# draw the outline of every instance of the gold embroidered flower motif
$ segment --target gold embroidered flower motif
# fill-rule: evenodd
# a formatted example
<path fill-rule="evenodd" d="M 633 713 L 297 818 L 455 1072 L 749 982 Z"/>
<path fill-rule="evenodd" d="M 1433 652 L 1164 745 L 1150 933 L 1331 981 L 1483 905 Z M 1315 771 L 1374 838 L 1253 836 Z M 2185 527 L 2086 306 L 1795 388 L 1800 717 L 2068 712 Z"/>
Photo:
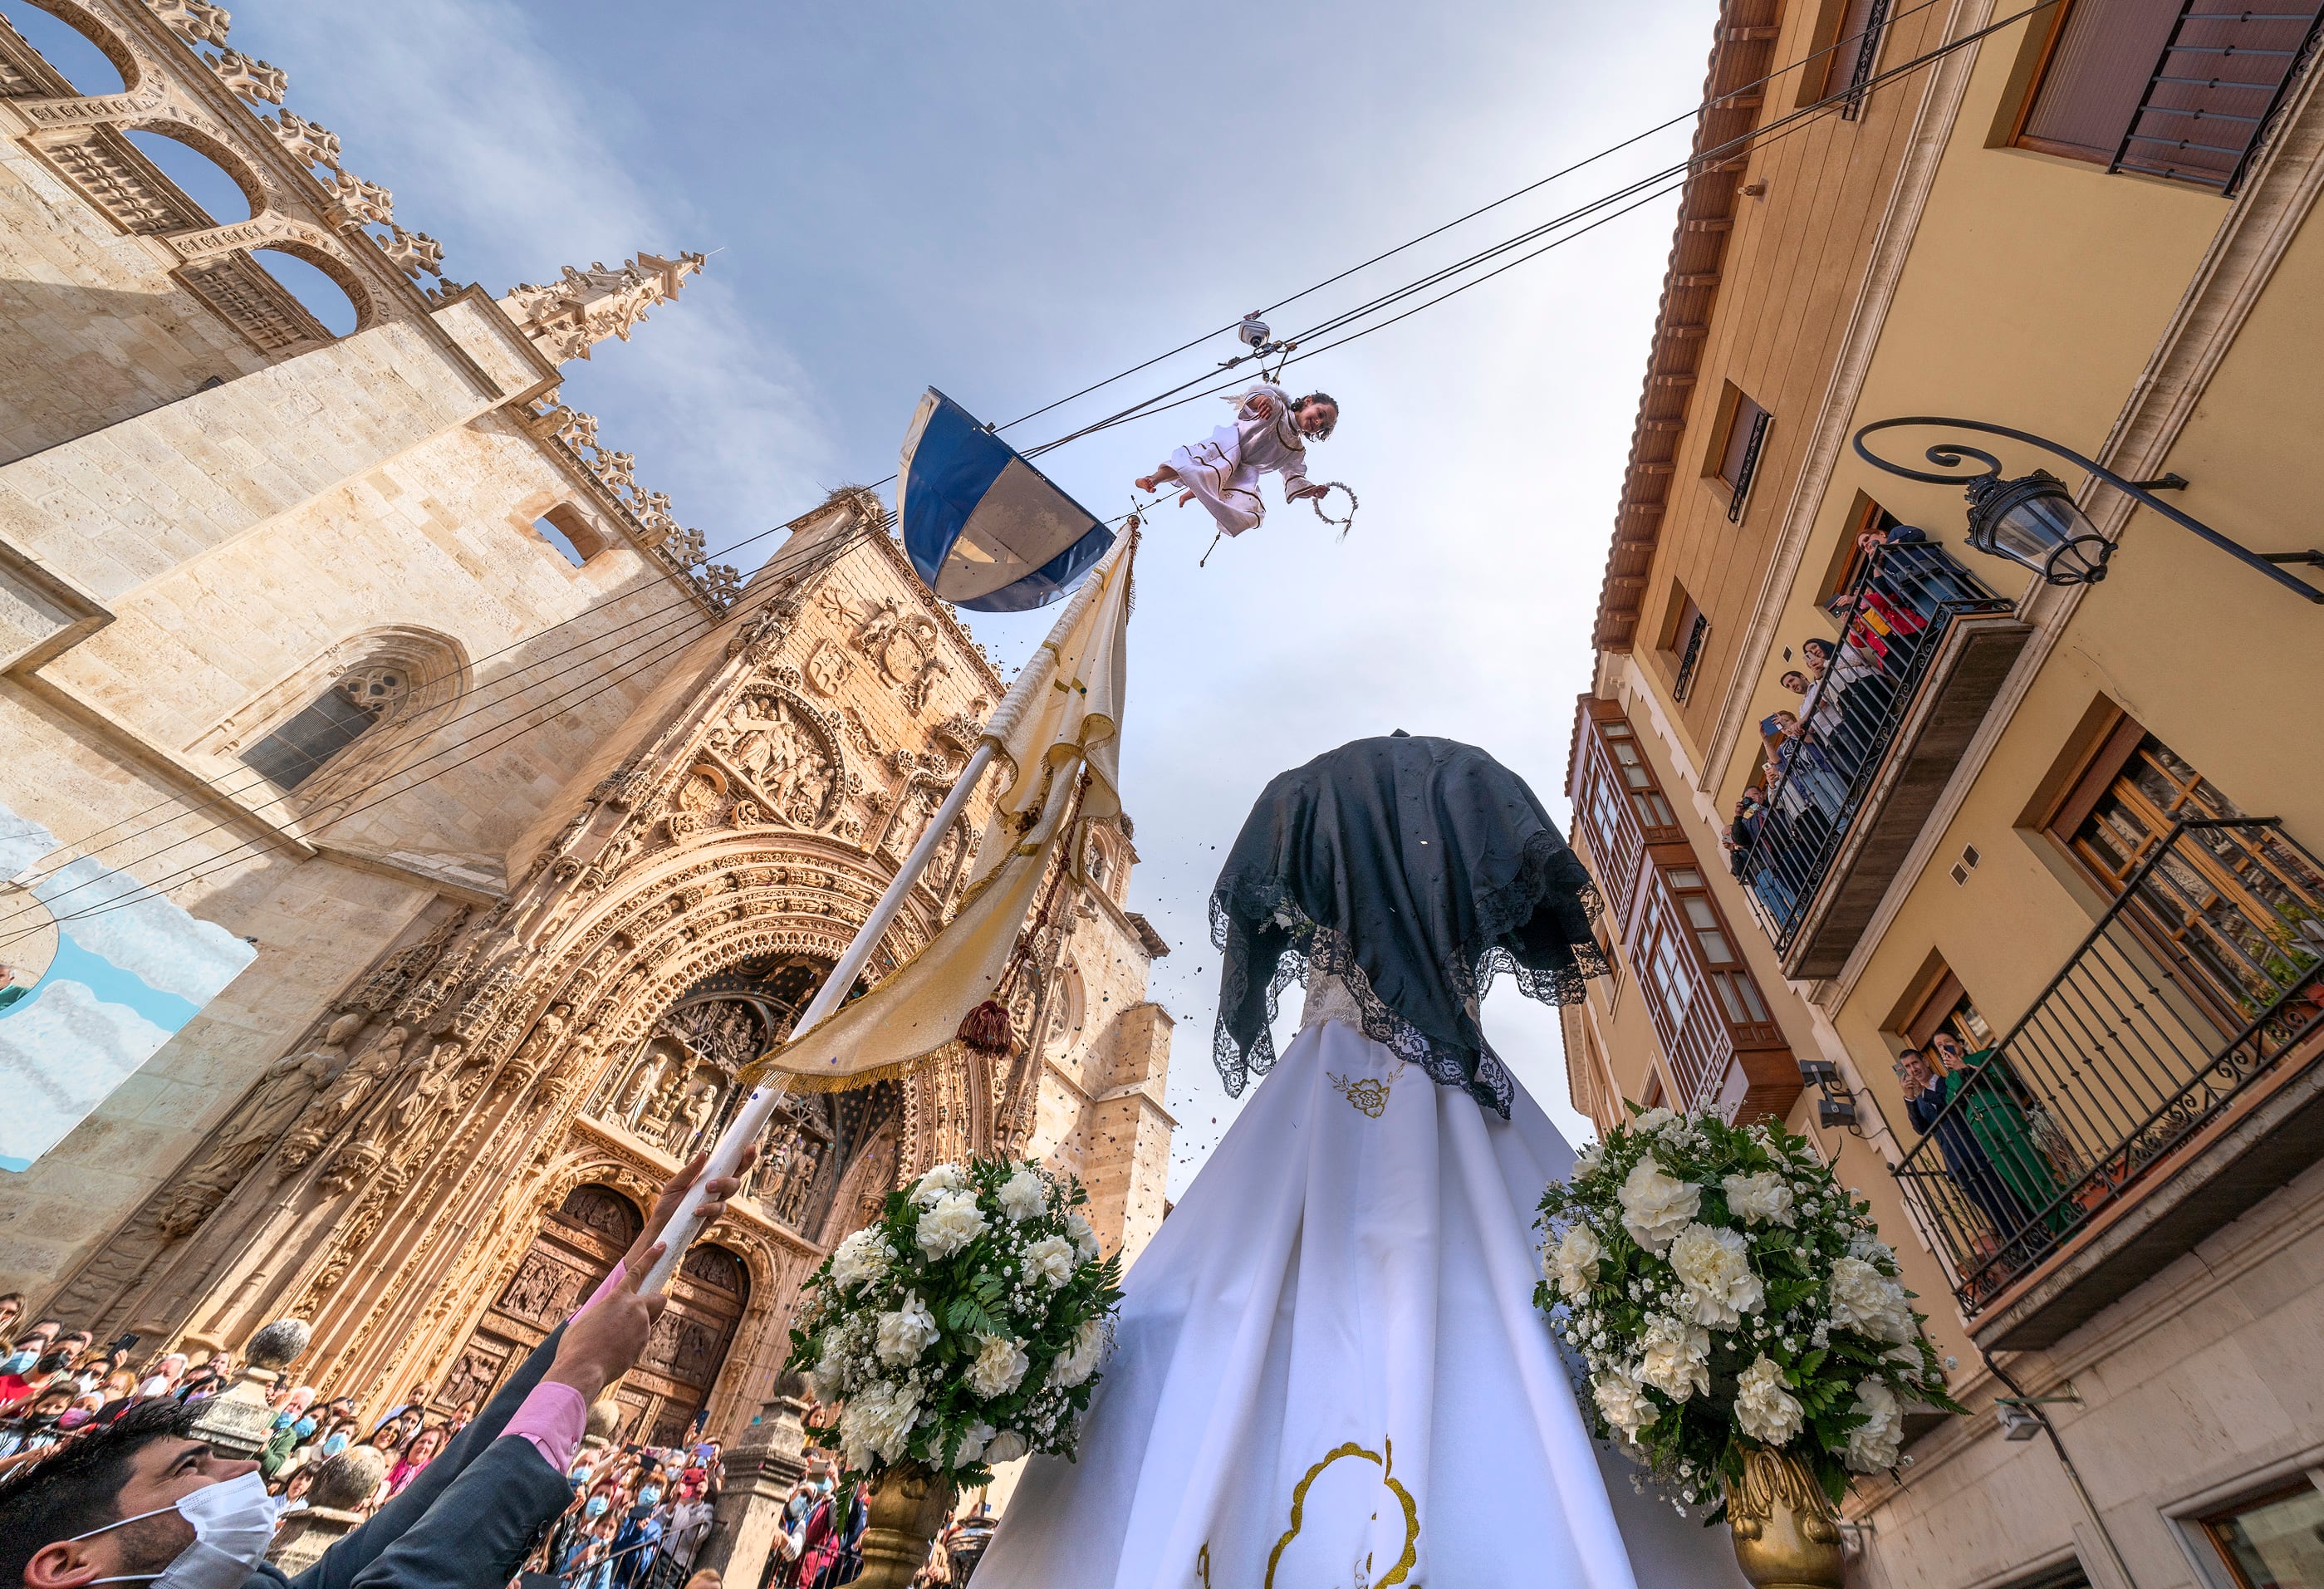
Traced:
<path fill-rule="evenodd" d="M 1380 1119 L 1384 1114 L 1394 1082 L 1400 1076 L 1406 1066 L 1400 1061 L 1395 1070 L 1382 1079 L 1365 1078 L 1354 1079 L 1333 1073 L 1326 1073 L 1335 1090 L 1347 1099 L 1352 1107 L 1371 1119 Z"/>

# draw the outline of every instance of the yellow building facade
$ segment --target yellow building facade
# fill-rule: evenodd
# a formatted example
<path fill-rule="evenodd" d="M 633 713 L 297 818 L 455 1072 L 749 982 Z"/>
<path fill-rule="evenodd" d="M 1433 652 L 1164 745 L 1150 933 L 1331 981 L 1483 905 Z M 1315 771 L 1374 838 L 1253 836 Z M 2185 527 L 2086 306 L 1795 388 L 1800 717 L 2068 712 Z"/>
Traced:
<path fill-rule="evenodd" d="M 1874 1205 L 1971 1417 L 1916 1418 L 1904 1467 L 1857 1486 L 1848 1506 L 1851 1582 L 1953 1589 L 2241 1589 L 2313 1580 L 2324 1518 L 2324 755 L 2309 721 L 2324 680 L 2324 556 L 2314 556 L 2324 260 L 2324 106 L 2314 88 L 2315 6 L 2257 13 L 2092 0 L 2035 8 L 1735 3 L 1724 9 L 1601 599 L 1593 688 L 1577 707 L 1571 783 L 1577 841 L 1605 890 L 1616 975 L 1566 1021 L 1573 1101 L 1602 1123 L 1636 1101 L 1777 1117 L 1810 1135 Z M 1974 513 L 2002 540 L 2042 514 L 2089 540 L 2051 571 L 2104 553 L 2102 579 L 2069 585 L 1969 546 L 1978 457 L 1948 442 L 1989 451 L 1998 484 L 2055 476 Z M 2036 437 L 2151 488 L 2135 496 L 2028 440 Z M 2163 503 L 2258 558 L 2203 538 Z"/>

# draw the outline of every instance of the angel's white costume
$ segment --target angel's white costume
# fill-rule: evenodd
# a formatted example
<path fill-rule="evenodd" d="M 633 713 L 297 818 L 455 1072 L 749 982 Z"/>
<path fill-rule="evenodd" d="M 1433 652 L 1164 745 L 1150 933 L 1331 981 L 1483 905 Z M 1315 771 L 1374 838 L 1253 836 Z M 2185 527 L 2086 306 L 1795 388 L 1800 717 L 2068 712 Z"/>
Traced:
<path fill-rule="evenodd" d="M 1299 432 L 1289 396 L 1278 386 L 1262 383 L 1226 398 L 1237 405 L 1234 423 L 1216 429 L 1209 439 L 1178 448 L 1167 461 L 1184 488 L 1210 513 L 1222 532 L 1233 537 L 1260 522 L 1265 510 L 1259 490 L 1259 476 L 1269 471 L 1281 474 L 1286 497 L 1307 486 L 1305 438 Z M 1258 413 L 1260 397 L 1268 399 L 1266 418 Z"/>

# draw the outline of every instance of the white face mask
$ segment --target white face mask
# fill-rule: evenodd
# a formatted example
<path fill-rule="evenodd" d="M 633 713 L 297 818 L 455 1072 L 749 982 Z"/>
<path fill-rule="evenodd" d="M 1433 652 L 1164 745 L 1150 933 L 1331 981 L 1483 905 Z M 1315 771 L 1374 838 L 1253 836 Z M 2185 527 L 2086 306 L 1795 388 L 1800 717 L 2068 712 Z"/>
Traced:
<path fill-rule="evenodd" d="M 255 1470 L 235 1479 L 195 1490 L 171 1506 L 149 1510 L 72 1538 L 84 1538 L 174 1509 L 192 1525 L 197 1538 L 159 1574 L 125 1575 L 92 1580 L 93 1584 L 135 1581 L 152 1582 L 155 1589 L 241 1589 L 272 1543 L 275 1521 L 284 1504 L 266 1492 L 263 1478 Z"/>

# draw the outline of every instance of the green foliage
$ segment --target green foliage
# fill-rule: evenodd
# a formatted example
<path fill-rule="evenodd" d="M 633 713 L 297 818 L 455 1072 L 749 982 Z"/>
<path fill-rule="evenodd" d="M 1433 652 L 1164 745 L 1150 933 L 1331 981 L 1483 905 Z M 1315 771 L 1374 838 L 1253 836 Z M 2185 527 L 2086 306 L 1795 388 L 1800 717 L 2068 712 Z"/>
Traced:
<path fill-rule="evenodd" d="M 809 1431 L 816 1444 L 840 1451 L 850 1476 L 869 1479 L 906 1463 L 941 1469 L 963 1487 L 988 1482 L 987 1445 L 997 1441 L 1006 1460 L 1012 1437 L 1028 1451 L 1072 1455 L 1078 1421 L 1098 1381 L 1093 1371 L 1120 1299 L 1119 1255 L 1102 1258 L 1082 1210 L 1088 1196 L 1077 1180 L 1060 1181 L 1033 1163 L 991 1159 L 939 1167 L 888 1197 L 880 1218 L 845 1241 L 807 1282 L 792 1330 L 787 1371 L 804 1373 L 819 1400 L 843 1403 L 838 1421 Z"/>
<path fill-rule="evenodd" d="M 1836 1497 L 1850 1474 L 1893 1464 L 1903 1408 L 1915 1403 L 1956 1411 L 1921 1316 L 1907 1307 L 1894 1252 L 1877 1240 L 1868 1205 L 1841 1187 L 1804 1140 L 1770 1123 L 1735 1128 L 1716 1118 L 1633 1107 L 1633 1116 L 1578 1160 L 1572 1177 L 1545 1189 L 1538 1221 L 1547 1238 L 1536 1301 L 1591 1372 L 1588 1408 L 1597 1431 L 1612 1438 L 1686 1501 L 1715 1501 L 1752 1444 L 1773 1444 L 1803 1460 Z"/>

